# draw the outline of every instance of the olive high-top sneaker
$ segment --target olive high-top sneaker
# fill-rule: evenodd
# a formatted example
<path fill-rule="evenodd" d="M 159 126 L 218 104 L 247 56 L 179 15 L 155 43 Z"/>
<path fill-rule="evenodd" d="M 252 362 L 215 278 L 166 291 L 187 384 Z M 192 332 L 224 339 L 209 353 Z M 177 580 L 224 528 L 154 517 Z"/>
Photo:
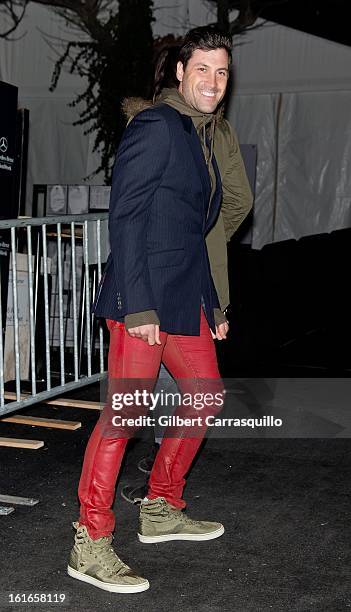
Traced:
<path fill-rule="evenodd" d="M 112 535 L 108 537 L 104 537 L 94 540 L 89 536 L 86 526 L 73 523 L 73 525 L 76 530 L 75 539 L 75 543 L 71 551 L 67 570 L 69 575 L 74 578 L 93 585 L 107 591 L 119 593 L 137 593 L 148 589 L 150 585 L 148 581 L 134 573 L 117 555 L 111 545 L 112 541 Z"/>
<path fill-rule="evenodd" d="M 194 520 L 189 517 L 182 511 L 172 506 L 162 497 L 142 501 L 140 509 L 139 530 L 138 537 L 141 543 L 154 543 L 172 540 L 184 540 L 201 541 L 214 539 L 220 537 L 224 532 L 224 526 L 220 523 Z"/>

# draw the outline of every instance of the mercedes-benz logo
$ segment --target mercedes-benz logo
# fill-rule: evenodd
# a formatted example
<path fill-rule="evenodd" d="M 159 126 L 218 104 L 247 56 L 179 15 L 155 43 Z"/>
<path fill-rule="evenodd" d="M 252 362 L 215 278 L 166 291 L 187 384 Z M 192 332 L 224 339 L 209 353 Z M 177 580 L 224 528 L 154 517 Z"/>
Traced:
<path fill-rule="evenodd" d="M 1 137 L 0 140 L 0 152 L 5 154 L 8 148 L 8 142 L 6 138 L 7 137 Z"/>

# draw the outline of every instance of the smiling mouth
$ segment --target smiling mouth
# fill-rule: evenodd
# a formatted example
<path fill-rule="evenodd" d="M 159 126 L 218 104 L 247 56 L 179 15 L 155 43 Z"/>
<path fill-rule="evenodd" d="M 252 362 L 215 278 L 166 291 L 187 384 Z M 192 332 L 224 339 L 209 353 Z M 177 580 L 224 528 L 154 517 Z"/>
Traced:
<path fill-rule="evenodd" d="M 206 91 L 201 91 L 202 92 L 200 93 L 206 97 L 213 98 L 217 95 L 215 93 Z"/>

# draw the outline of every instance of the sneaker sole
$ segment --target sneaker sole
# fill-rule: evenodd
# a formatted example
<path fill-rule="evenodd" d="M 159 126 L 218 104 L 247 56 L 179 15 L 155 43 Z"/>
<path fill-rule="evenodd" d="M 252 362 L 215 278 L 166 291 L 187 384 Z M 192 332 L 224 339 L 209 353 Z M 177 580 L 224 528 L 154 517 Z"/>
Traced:
<path fill-rule="evenodd" d="M 67 570 L 69 576 L 78 580 L 88 583 L 101 589 L 106 591 L 118 593 L 124 593 L 128 594 L 141 592 L 149 589 L 150 585 L 147 580 L 139 585 L 118 585 L 110 583 L 105 583 L 86 574 L 84 574 L 74 569 L 68 565 Z"/>
<path fill-rule="evenodd" d="M 166 534 L 158 536 L 145 536 L 139 533 L 137 534 L 138 538 L 141 543 L 156 543 L 161 542 L 178 540 L 191 541 L 206 541 L 218 538 L 223 534 L 225 530 L 223 526 L 215 531 L 203 534 Z"/>

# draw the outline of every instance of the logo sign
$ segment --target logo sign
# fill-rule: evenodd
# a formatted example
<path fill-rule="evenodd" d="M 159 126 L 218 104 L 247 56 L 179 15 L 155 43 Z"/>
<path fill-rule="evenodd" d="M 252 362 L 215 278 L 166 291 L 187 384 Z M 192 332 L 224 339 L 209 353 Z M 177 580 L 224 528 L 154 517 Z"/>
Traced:
<path fill-rule="evenodd" d="M 7 137 L 1 137 L 0 140 L 0 152 L 5 154 L 8 149 L 8 142 L 6 138 Z"/>

